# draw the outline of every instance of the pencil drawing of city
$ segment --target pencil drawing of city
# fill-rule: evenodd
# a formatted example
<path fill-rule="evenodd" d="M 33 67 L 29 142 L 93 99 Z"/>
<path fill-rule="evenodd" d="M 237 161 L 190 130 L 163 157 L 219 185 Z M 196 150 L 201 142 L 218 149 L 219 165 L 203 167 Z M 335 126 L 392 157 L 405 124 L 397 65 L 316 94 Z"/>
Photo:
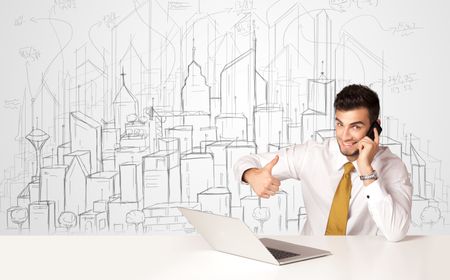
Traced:
<path fill-rule="evenodd" d="M 0 178 L 0 234 L 116 234 L 191 233 L 195 230 L 177 210 L 179 206 L 240 218 L 255 233 L 299 233 L 307 216 L 302 200 L 301 181 L 284 180 L 279 192 L 269 199 L 258 198 L 249 186 L 234 178 L 233 165 L 240 156 L 252 153 L 275 151 L 313 139 L 320 142 L 334 136 L 334 113 L 332 105 L 337 92 L 349 83 L 367 84 L 379 94 L 382 105 L 382 144 L 388 147 L 406 163 L 414 188 L 411 232 L 426 232 L 432 229 L 447 231 L 450 227 L 448 181 L 442 175 L 442 157 L 430 154 L 425 141 L 408 130 L 392 104 L 414 91 L 421 74 L 415 70 L 410 72 L 399 69 L 395 60 L 398 50 L 390 47 L 390 42 L 407 42 L 427 30 L 413 19 L 392 24 L 376 17 L 385 0 L 273 1 L 234 0 L 230 1 L 171 1 L 159 0 L 101 1 L 55 0 L 51 1 L 29 1 L 28 6 L 12 7 L 4 36 L 12 36 L 19 48 L 3 54 L 9 58 L 10 73 L 2 78 L 15 80 L 15 97 L 2 101 L 2 120 L 11 130 L 2 129 L 3 137 L 13 144 L 1 144 L 2 153 L 13 149 L 13 156 L 2 156 L 3 167 Z M 383 41 L 374 45 L 371 35 Z"/>

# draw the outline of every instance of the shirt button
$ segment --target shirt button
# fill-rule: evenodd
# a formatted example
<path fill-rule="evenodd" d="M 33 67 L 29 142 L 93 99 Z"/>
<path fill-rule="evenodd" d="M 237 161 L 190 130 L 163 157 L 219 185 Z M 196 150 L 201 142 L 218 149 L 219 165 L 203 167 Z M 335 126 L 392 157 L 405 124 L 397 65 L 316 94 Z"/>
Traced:
<path fill-rule="evenodd" d="M 366 199 L 370 199 L 370 195 L 365 196 L 368 198 Z"/>

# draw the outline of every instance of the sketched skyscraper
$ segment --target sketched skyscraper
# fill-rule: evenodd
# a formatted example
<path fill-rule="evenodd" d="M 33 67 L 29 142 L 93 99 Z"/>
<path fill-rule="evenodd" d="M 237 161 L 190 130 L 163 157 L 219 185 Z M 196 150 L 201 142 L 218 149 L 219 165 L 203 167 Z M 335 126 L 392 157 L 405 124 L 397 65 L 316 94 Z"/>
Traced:
<path fill-rule="evenodd" d="M 191 150 L 191 148 L 198 147 L 205 136 L 203 129 L 211 129 L 211 89 L 207 82 L 207 78 L 203 75 L 201 67 L 195 60 L 195 50 L 194 41 L 193 39 L 192 57 L 192 61 L 188 66 L 188 74 L 181 89 L 181 101 L 183 121 L 184 126 L 175 128 L 168 131 L 180 135 L 181 130 L 187 129 L 191 131 L 191 136 L 187 137 L 191 143 L 187 146 L 187 150 Z M 182 150 L 186 150 L 185 143 L 183 143 Z M 182 139 L 180 138 L 180 141 L 187 142 Z"/>
<path fill-rule="evenodd" d="M 26 139 L 30 141 L 36 151 L 36 167 L 34 176 L 35 178 L 39 178 L 40 174 L 41 164 L 42 154 L 41 156 L 42 149 L 45 143 L 49 138 L 49 135 L 47 134 L 43 131 L 39 129 L 34 129 L 33 127 L 33 129 L 26 137 Z"/>
<path fill-rule="evenodd" d="M 188 74 L 185 79 L 184 84 L 181 90 L 182 104 L 182 108 L 183 112 L 201 112 L 205 113 L 210 114 L 211 110 L 211 104 L 210 100 L 211 96 L 211 90 L 209 85 L 207 85 L 206 78 L 203 74 L 201 66 L 195 61 L 195 46 L 193 46 L 192 53 L 192 62 L 188 66 Z"/>
<path fill-rule="evenodd" d="M 127 117 L 130 115 L 138 115 L 138 101 L 136 98 L 126 86 L 124 76 L 126 75 L 122 72 L 121 77 L 122 75 L 122 86 L 119 91 L 116 95 L 113 102 L 114 112 L 114 116 L 115 128 L 120 129 L 120 135 L 125 134 L 125 126 L 127 122 Z"/>
<path fill-rule="evenodd" d="M 252 131 L 253 133 L 249 140 L 254 140 L 254 132 L 253 128 L 254 122 L 253 112 L 255 106 L 267 103 L 267 81 L 260 75 L 256 69 L 256 39 L 254 33 L 253 47 L 230 62 L 226 64 L 220 74 L 220 86 L 221 108 L 221 113 L 243 114 L 248 120 L 249 131 Z"/>
<path fill-rule="evenodd" d="M 333 76 L 331 64 L 332 53 L 331 50 L 331 21 L 325 9 L 316 14 L 315 21 L 314 66 L 314 78 L 308 80 L 307 109 L 301 113 L 301 141 L 304 142 L 310 139 L 321 141 L 325 139 L 334 137 L 334 109 L 333 105 L 336 93 L 336 81 L 331 77 Z"/>
<path fill-rule="evenodd" d="M 331 39 L 331 30 L 332 26 L 331 21 L 326 11 L 322 10 L 316 14 L 315 18 L 314 51 L 314 78 L 319 80 L 321 76 L 324 75 L 328 78 L 332 78 L 331 67 L 332 56 Z"/>
<path fill-rule="evenodd" d="M 100 123 L 88 116 L 80 112 L 71 112 L 69 121 L 70 123 L 70 128 L 71 150 L 72 152 L 77 151 L 90 151 L 90 168 L 89 173 L 93 173 L 103 171 L 102 152 L 102 128 Z"/>
<path fill-rule="evenodd" d="M 55 212 L 55 201 L 37 201 L 29 204 L 28 213 L 29 211 L 29 222 L 30 232 L 34 234 L 41 234 L 45 233 L 46 234 L 55 232 L 56 219 Z"/>
<path fill-rule="evenodd" d="M 86 211 L 86 197 L 87 177 L 89 174 L 80 157 L 76 155 L 72 160 L 70 164 L 67 169 L 64 186 L 64 195 L 65 199 L 64 204 L 64 210 L 72 212 L 78 215 Z"/>

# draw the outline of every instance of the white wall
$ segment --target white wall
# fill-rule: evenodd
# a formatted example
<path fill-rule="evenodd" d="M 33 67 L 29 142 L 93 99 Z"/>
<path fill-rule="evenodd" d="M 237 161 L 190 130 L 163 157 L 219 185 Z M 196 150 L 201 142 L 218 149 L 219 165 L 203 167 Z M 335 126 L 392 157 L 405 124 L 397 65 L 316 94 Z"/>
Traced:
<path fill-rule="evenodd" d="M 118 151 L 103 149 L 103 171 L 119 171 L 119 164 L 133 161 L 142 162 L 142 157 L 157 152 L 143 169 L 144 187 L 150 193 L 160 194 L 159 201 L 168 203 L 144 209 L 146 231 L 187 232 L 192 230 L 172 207 L 182 203 L 183 186 L 180 178 L 189 178 L 188 170 L 180 168 L 180 145 L 193 142 L 193 153 L 213 153 L 214 161 L 214 185 L 203 186 L 202 201 L 209 197 L 229 208 L 233 216 L 246 217 L 241 203 L 253 203 L 250 191 L 230 180 L 231 157 L 255 151 L 252 129 L 258 129 L 247 104 L 259 105 L 257 119 L 274 121 L 255 135 L 266 134 L 264 151 L 302 141 L 288 138 L 286 126 L 300 122 L 302 112 L 307 109 L 308 79 L 331 79 L 331 92 L 335 93 L 348 83 L 367 84 L 378 92 L 381 99 L 383 134 L 403 145 L 401 154 L 407 166 L 411 169 L 410 142 L 418 150 L 426 171 L 425 187 L 433 191 L 416 199 L 413 206 L 414 224 L 411 232 L 449 232 L 448 192 L 450 179 L 449 116 L 447 107 L 450 102 L 446 84 L 449 76 L 448 3 L 444 1 L 345 1 L 100 1 L 3 1 L 0 5 L 1 36 L 0 71 L 2 90 L 0 97 L 0 129 L 3 133 L 0 142 L 0 233 L 17 233 L 17 225 L 7 221 L 8 208 L 18 205 L 17 197 L 31 180 L 36 162 L 33 146 L 24 138 L 34 128 L 39 128 L 50 136 L 43 149 L 43 166 L 58 166 L 57 147 L 70 141 L 69 112 L 80 111 L 92 123 L 100 123 L 104 132 L 115 131 L 113 102 L 118 92 L 128 94 L 125 106 L 137 107 L 141 121 L 131 125 L 138 133 L 124 138 L 118 144 L 112 136 L 104 145 L 123 146 Z M 181 113 L 182 86 L 192 87 L 183 92 L 199 98 L 210 96 L 210 111 Z M 272 211 L 286 213 L 289 231 L 296 231 L 296 212 L 290 205 L 296 182 L 289 182 L 286 205 Z M 163 138 L 165 132 L 183 125 L 192 126 L 191 138 L 178 141 Z M 94 220 L 104 216 L 108 202 L 99 202 L 100 207 L 88 206 Z M 113 200 L 121 216 L 135 206 L 134 202 Z M 153 105 L 165 123 L 159 128 L 157 118 L 149 121 L 145 109 Z M 228 187 L 232 196 L 240 193 L 241 206 L 224 191 L 205 190 L 214 187 Z M 215 138 L 215 118 L 220 115 L 221 122 L 220 139 Z M 166 191 L 151 191 L 156 185 L 172 189 L 172 197 L 167 198 Z M 265 225 L 264 230 L 283 233 L 285 229 Z M 122 68 L 127 91 L 122 90 Z M 239 140 L 231 145 L 226 135 Z M 130 222 L 128 228 L 132 233 L 135 229 Z M 276 203 L 266 203 L 271 210 Z M 201 140 L 212 141 L 202 146 Z M 233 113 L 240 117 L 228 119 Z M 60 148 L 61 153 L 71 152 Z"/>

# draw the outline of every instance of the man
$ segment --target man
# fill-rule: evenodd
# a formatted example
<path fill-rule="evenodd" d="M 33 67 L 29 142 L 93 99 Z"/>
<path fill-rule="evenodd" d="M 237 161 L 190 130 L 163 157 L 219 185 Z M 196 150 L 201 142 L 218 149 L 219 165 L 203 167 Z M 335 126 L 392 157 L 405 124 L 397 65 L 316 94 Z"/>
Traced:
<path fill-rule="evenodd" d="M 377 94 L 366 86 L 358 85 L 348 85 L 337 95 L 334 103 L 336 139 L 329 139 L 320 144 L 312 141 L 275 152 L 244 156 L 237 161 L 234 167 L 235 175 L 245 183 L 248 183 L 259 197 L 268 198 L 278 192 L 281 180 L 292 178 L 301 180 L 303 197 L 308 218 L 304 225 L 303 234 L 314 235 L 354 235 L 361 234 L 376 235 L 379 231 L 390 241 L 398 241 L 404 238 L 408 231 L 411 218 L 412 186 L 404 163 L 386 147 L 379 147 L 379 135 L 377 129 L 373 128 L 374 140 L 367 136 L 373 122 L 380 124 L 379 115 L 380 108 Z"/>

